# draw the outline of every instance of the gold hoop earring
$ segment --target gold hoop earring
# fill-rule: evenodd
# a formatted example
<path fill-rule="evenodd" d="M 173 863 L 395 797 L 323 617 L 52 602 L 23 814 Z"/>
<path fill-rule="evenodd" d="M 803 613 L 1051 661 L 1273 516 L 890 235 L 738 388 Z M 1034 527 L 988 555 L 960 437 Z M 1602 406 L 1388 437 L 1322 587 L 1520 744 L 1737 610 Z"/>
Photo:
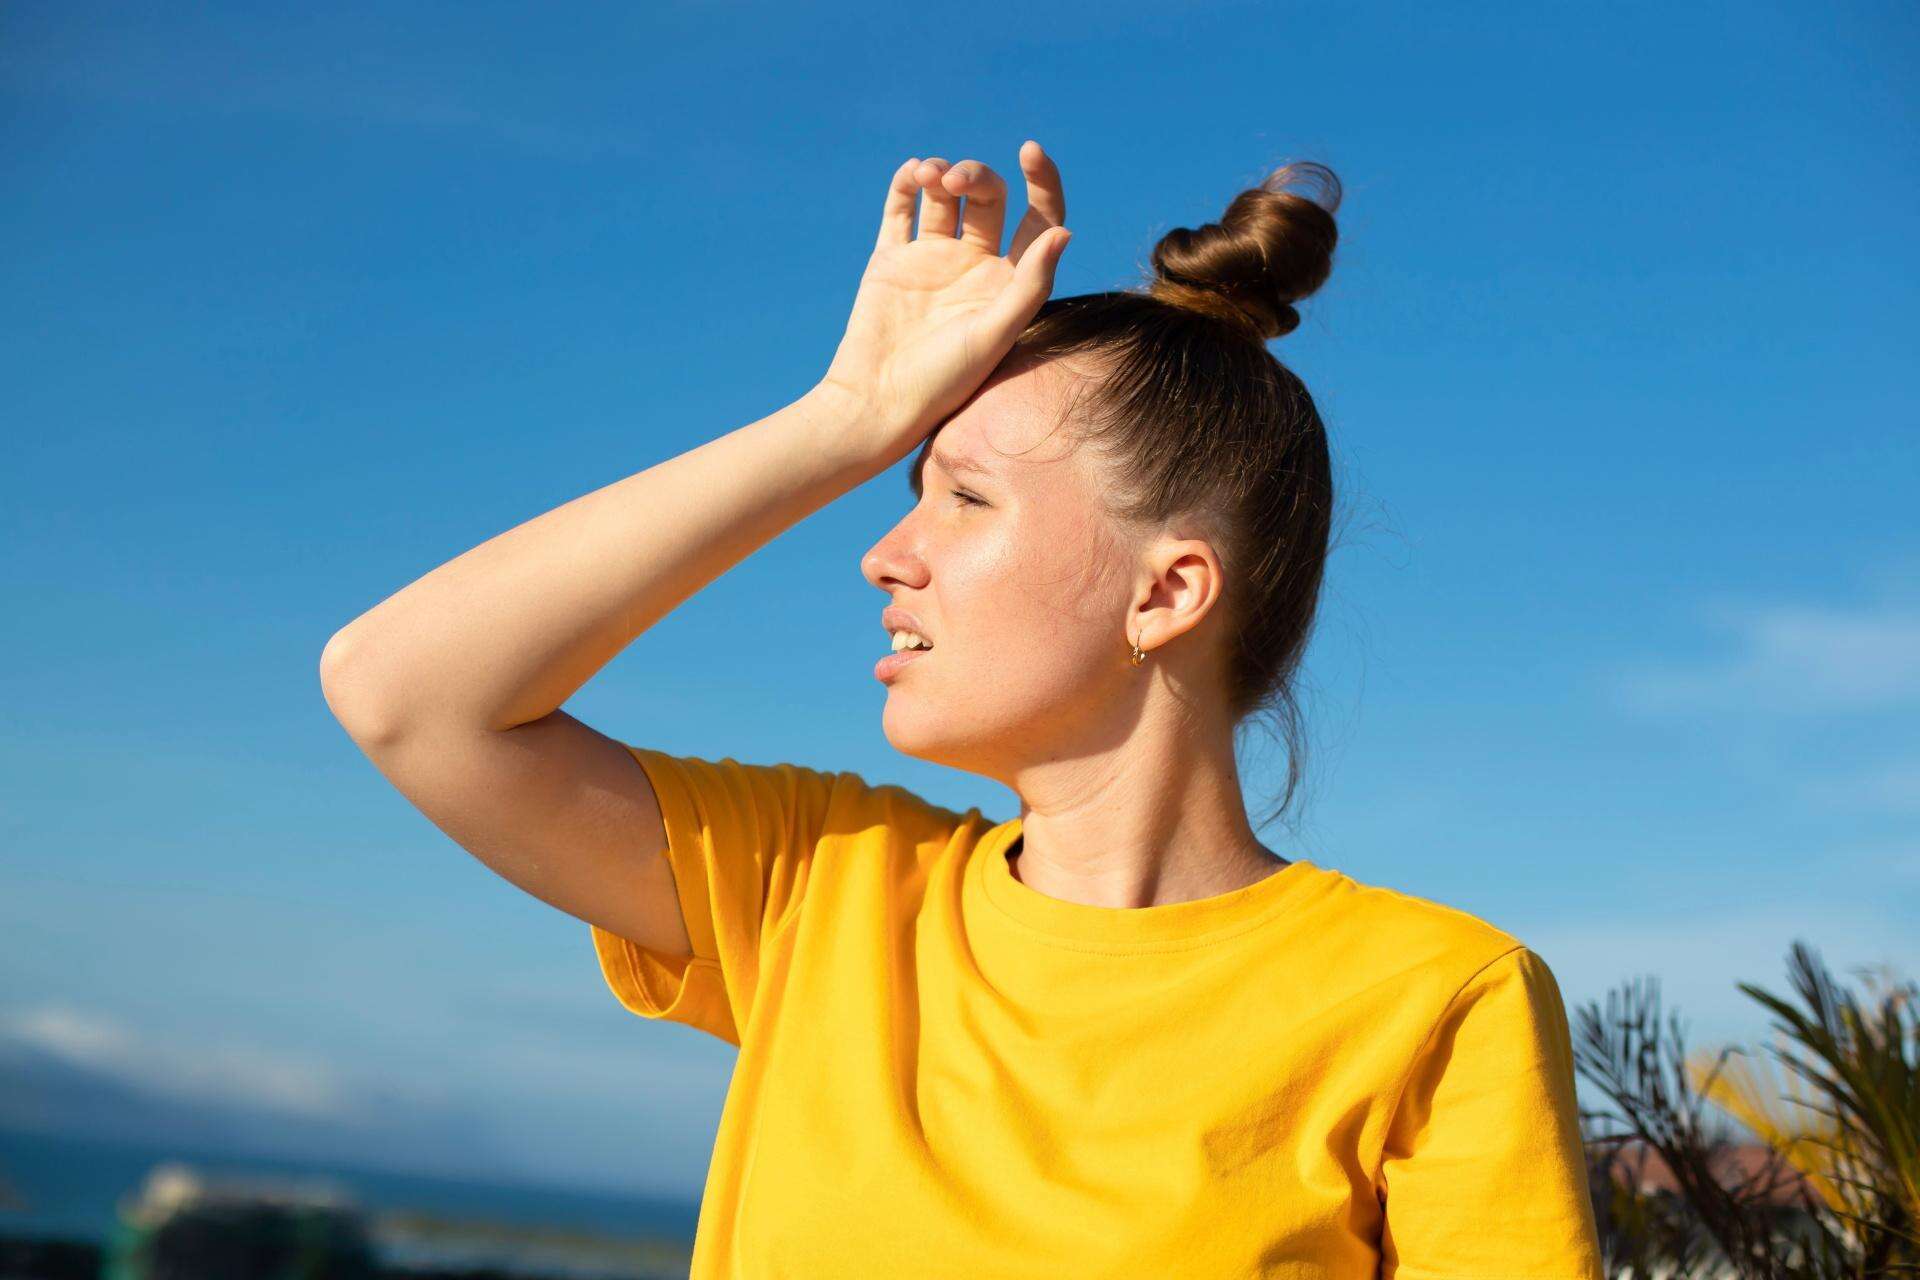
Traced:
<path fill-rule="evenodd" d="M 1130 658 L 1132 665 L 1137 667 L 1143 662 L 1145 655 L 1138 645 L 1137 641 L 1131 641 L 1131 653 Z"/>

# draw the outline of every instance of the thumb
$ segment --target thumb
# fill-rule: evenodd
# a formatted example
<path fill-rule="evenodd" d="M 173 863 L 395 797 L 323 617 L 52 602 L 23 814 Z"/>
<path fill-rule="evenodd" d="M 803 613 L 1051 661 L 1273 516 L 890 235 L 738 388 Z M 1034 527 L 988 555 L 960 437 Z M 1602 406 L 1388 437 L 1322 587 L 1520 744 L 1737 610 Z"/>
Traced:
<path fill-rule="evenodd" d="M 1045 231 L 1043 240 L 1032 245 L 1016 266 L 1014 288 L 1024 292 L 1035 310 L 1052 292 L 1057 266 L 1072 235 L 1065 227 L 1055 226 Z"/>
<path fill-rule="evenodd" d="M 1072 235 L 1067 229 L 1056 225 L 1030 244 L 1015 266 L 1013 278 L 986 309 L 985 328 L 1003 343 L 1010 345 L 1050 295 L 1055 281 L 1057 265 Z"/>

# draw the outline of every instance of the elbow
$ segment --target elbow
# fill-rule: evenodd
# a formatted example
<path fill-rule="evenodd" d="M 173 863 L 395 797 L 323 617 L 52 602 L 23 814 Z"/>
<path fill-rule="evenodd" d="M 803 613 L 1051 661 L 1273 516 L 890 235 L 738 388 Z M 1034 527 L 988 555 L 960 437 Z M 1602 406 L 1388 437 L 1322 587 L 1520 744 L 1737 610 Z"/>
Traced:
<path fill-rule="evenodd" d="M 319 665 L 321 691 L 330 711 L 355 742 L 365 748 L 389 743 L 398 735 L 398 727 L 392 705 L 368 678 L 364 656 L 355 654 L 361 640 L 347 627 L 333 634 L 323 649 Z"/>

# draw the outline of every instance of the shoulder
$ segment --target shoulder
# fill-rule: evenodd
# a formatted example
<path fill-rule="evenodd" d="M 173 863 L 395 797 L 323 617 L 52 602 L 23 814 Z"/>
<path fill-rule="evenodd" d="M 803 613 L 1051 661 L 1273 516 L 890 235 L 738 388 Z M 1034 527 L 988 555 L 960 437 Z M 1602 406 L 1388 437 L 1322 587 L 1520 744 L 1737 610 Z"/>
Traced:
<path fill-rule="evenodd" d="M 1518 936 L 1482 916 L 1451 904 L 1381 884 L 1366 882 L 1341 871 L 1323 868 L 1324 891 L 1314 899 L 1315 929 L 1331 949 L 1351 961 L 1367 980 L 1402 983 L 1407 996 L 1420 995 L 1443 1006 L 1474 980 L 1516 969 L 1530 977 L 1545 964 Z"/>
<path fill-rule="evenodd" d="M 1334 880 L 1329 897 L 1335 908 L 1364 923 L 1389 929 L 1404 943 L 1430 945 L 1472 953 L 1484 952 L 1488 958 L 1523 945 L 1520 938 L 1486 918 L 1452 904 L 1385 885 L 1364 881 L 1339 870 L 1327 871 Z"/>
<path fill-rule="evenodd" d="M 857 772 L 843 771 L 835 776 L 835 795 L 838 805 L 848 812 L 870 817 L 896 828 L 915 831 L 930 829 L 950 830 L 960 825 L 971 815 L 977 815 L 977 810 L 959 811 L 936 803 L 900 784 L 875 780 Z"/>
<path fill-rule="evenodd" d="M 978 809 L 961 813 L 928 800 L 904 786 L 872 780 L 856 770 L 823 768 L 781 758 L 750 762 L 728 755 L 714 757 L 674 753 L 629 744 L 628 749 L 647 771 L 669 824 L 707 832 L 736 828 L 762 842 L 783 833 L 808 845 L 841 840 L 915 844 L 945 838 L 978 817 Z"/>

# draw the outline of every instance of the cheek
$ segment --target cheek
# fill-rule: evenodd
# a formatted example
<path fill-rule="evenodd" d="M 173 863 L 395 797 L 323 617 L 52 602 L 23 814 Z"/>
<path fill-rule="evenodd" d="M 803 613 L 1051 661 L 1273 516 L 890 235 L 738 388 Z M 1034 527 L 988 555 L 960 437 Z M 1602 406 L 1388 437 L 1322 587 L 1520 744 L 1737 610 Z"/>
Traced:
<path fill-rule="evenodd" d="M 1078 663 L 1110 643 L 1123 643 L 1126 582 L 1112 538 L 1092 520 L 1072 514 L 1059 514 L 1009 530 L 1009 536 L 983 548 L 970 576 L 976 591 L 967 613 L 995 639 L 992 648 L 1003 655 L 1014 652 L 1040 669 Z"/>

